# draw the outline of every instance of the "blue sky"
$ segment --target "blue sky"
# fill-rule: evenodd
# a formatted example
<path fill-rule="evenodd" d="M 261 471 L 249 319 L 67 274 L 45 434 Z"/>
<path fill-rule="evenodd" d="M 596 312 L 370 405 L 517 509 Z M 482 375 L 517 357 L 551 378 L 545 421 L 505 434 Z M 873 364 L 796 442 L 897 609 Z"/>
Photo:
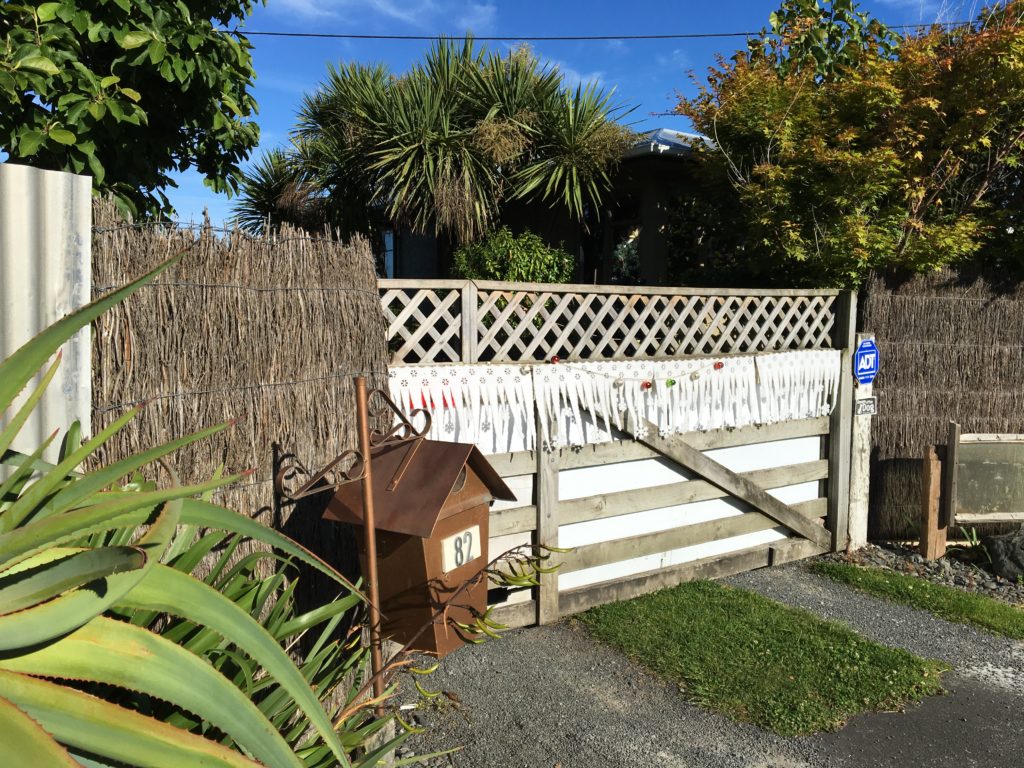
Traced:
<path fill-rule="evenodd" d="M 584 2 L 477 0 L 267 0 L 244 24 L 247 30 L 412 35 L 465 34 L 502 36 L 672 34 L 754 31 L 766 25 L 768 17 L 780 0 L 718 0 L 714 2 L 634 3 L 603 0 Z M 539 57 L 558 65 L 568 82 L 597 81 L 607 89 L 614 89 L 616 102 L 636 108 L 627 120 L 638 130 L 660 127 L 687 129 L 685 118 L 653 114 L 671 111 L 678 93 L 691 94 L 695 91 L 688 72 L 703 73 L 719 54 L 727 55 L 745 43 L 742 37 L 685 40 L 540 42 L 530 44 Z M 350 60 L 385 63 L 398 73 L 420 59 L 430 42 L 270 38 L 254 36 L 255 96 L 260 106 L 261 149 L 285 145 L 303 94 L 316 89 L 329 63 Z M 976 6 L 956 0 L 870 0 L 861 7 L 891 26 L 970 18 Z M 182 220 L 199 220 L 206 208 L 215 224 L 230 216 L 231 201 L 206 189 L 199 174 L 185 172 L 169 195 Z M 505 49 L 515 43 L 487 43 Z"/>

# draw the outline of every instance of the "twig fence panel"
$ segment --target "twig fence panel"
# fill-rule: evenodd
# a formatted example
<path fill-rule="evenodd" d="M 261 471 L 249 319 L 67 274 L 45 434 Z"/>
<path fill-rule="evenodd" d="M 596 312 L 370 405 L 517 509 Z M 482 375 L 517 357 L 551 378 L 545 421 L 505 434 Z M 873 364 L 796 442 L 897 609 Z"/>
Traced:
<path fill-rule="evenodd" d="M 93 296 L 132 280 L 175 254 L 184 253 L 180 262 L 95 322 L 93 350 L 93 428 L 98 431 L 139 403 L 146 406 L 105 448 L 109 460 L 230 420 L 234 426 L 173 454 L 172 466 L 184 480 L 209 479 L 223 463 L 229 471 L 253 469 L 251 476 L 218 496 L 217 501 L 282 529 L 333 563 L 356 562 L 338 526 L 320 521 L 323 503 L 278 508 L 273 495 L 274 447 L 293 454 L 314 471 L 343 450 L 357 446 L 353 376 L 362 372 L 379 387 L 386 377 L 386 343 L 371 250 L 363 240 L 349 244 L 287 232 L 275 237 L 253 238 L 242 233 L 133 224 L 122 219 L 110 203 L 98 201 L 94 210 L 93 255 Z"/>
<path fill-rule="evenodd" d="M 897 284 L 875 276 L 865 287 L 859 327 L 875 334 L 882 351 L 882 365 L 873 391 L 879 398 L 880 414 L 872 419 L 872 454 L 869 532 L 872 538 L 917 539 L 922 495 L 922 458 L 927 446 L 944 444 L 950 419 L 960 423 L 965 433 L 1024 433 L 1024 288 L 1024 284 L 1005 286 L 992 276 L 960 274 L 950 269 L 919 276 Z"/>
<path fill-rule="evenodd" d="M 547 450 L 540 446 L 541 422 L 535 411 L 537 448 L 488 456 L 519 500 L 496 503 L 491 512 L 489 558 L 517 545 L 544 544 L 571 549 L 553 556 L 562 566 L 530 591 L 491 596 L 498 619 L 511 626 L 545 623 L 603 602 L 631 597 L 693 578 L 714 577 L 779 563 L 846 546 L 852 397 L 851 357 L 856 303 L 854 295 L 835 291 L 745 291 L 516 284 L 463 281 L 411 281 L 381 280 L 381 301 L 387 320 L 393 375 L 406 382 L 439 372 L 448 375 L 511 364 L 522 377 L 555 355 L 581 368 L 599 361 L 648 360 L 713 363 L 743 356 L 805 350 L 836 350 L 839 373 L 831 414 L 643 440 L 618 431 L 610 442 Z M 770 515 L 735 496 L 737 485 L 750 489 L 753 498 L 766 490 L 794 525 L 815 535 L 814 540 L 795 533 Z M 682 444 L 698 464 L 721 468 L 713 480 L 671 458 Z M 451 398 L 436 395 L 430 399 L 454 408 Z"/>

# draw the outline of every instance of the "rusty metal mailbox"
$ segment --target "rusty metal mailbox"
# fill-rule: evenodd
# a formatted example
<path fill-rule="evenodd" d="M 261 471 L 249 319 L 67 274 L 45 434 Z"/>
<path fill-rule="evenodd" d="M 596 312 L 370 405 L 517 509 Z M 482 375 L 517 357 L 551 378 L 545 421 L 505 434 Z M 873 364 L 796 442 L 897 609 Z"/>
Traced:
<path fill-rule="evenodd" d="M 464 644 L 460 634 L 448 621 L 472 623 L 474 613 L 486 610 L 487 577 L 451 597 L 486 565 L 490 501 L 496 499 L 515 500 L 514 495 L 474 445 L 418 439 L 380 445 L 371 451 L 379 589 L 384 636 L 404 645 L 416 638 L 412 648 L 442 657 Z M 363 483 L 354 482 L 339 486 L 324 515 L 326 519 L 361 525 L 363 520 Z M 439 608 L 451 600 L 445 615 L 432 622 Z M 360 546 L 360 561 L 366 573 L 365 545 Z"/>

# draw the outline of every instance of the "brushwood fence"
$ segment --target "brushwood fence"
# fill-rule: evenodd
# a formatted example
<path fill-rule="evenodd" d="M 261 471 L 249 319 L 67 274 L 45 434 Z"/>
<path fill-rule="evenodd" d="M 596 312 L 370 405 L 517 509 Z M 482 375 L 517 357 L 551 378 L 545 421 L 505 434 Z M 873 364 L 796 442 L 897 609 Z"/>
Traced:
<path fill-rule="evenodd" d="M 295 454 L 314 471 L 343 450 L 357 446 L 353 376 L 361 372 L 377 385 L 384 384 L 387 364 L 383 317 L 380 310 L 372 255 L 367 243 L 358 239 L 349 245 L 286 231 L 265 238 L 201 228 L 136 225 L 122 219 L 110 202 L 95 203 L 93 238 L 93 296 L 122 285 L 179 253 L 182 260 L 95 323 L 93 351 L 93 429 L 97 432 L 136 405 L 146 405 L 104 448 L 109 460 L 230 420 L 232 428 L 182 448 L 171 457 L 171 465 L 184 480 L 208 479 L 224 464 L 228 470 L 253 469 L 253 474 L 216 500 L 283 530 L 333 563 L 355 562 L 336 525 L 321 522 L 322 504 L 275 508 L 273 492 L 274 449 Z"/>
<path fill-rule="evenodd" d="M 847 546 L 852 389 L 851 362 L 857 296 L 840 291 L 712 290 L 459 281 L 381 280 L 380 298 L 387 322 L 392 394 L 406 406 L 433 409 L 432 437 L 460 440 L 485 437 L 483 448 L 518 498 L 516 502 L 496 502 L 491 512 L 489 556 L 524 543 L 568 547 L 557 572 L 542 576 L 540 587 L 501 598 L 495 613 L 508 625 L 544 623 L 603 602 L 623 599 L 693 578 L 721 576 Z M 609 426 L 579 403 L 594 404 L 626 387 L 660 390 L 665 407 L 679 407 L 679 400 L 721 370 L 749 370 L 751 389 L 760 386 L 771 361 L 786 355 L 796 371 L 808 371 L 802 360 L 835 361 L 828 408 L 800 418 L 751 419 L 735 425 L 672 435 L 638 415 L 626 426 Z M 592 380 L 570 391 L 581 398 L 552 416 L 551 378 Z M 543 446 L 557 419 L 572 430 L 600 435 L 598 441 Z M 529 423 L 522 406 L 532 397 L 548 405 L 533 404 L 536 424 Z M 504 412 L 471 402 L 477 396 L 504 406 Z M 653 381 L 629 379 L 634 368 Z"/>
<path fill-rule="evenodd" d="M 915 539 L 920 533 L 922 458 L 928 445 L 944 444 L 950 419 L 959 422 L 964 433 L 1024 433 L 1024 288 L 1019 284 L 1005 286 L 989 278 L 947 270 L 893 284 L 877 276 L 867 284 L 861 307 L 860 327 L 875 333 L 883 352 L 883 365 L 873 387 L 882 411 L 873 420 L 869 534 L 874 538 Z"/>

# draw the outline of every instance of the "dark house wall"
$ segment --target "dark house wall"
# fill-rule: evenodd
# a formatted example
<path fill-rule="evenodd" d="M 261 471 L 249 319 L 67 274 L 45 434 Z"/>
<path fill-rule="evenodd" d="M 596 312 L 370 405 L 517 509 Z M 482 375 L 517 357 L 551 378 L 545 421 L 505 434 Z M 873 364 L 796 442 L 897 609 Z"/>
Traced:
<path fill-rule="evenodd" d="M 528 230 L 540 236 L 547 244 L 567 251 L 577 258 L 576 283 L 608 283 L 612 277 L 612 257 L 616 246 L 639 228 L 640 285 L 665 285 L 668 281 L 668 240 L 667 229 L 672 202 L 679 194 L 696 194 L 691 171 L 691 161 L 687 155 L 650 153 L 624 159 L 614 174 L 612 190 L 606 197 L 600 216 L 589 210 L 584 225 L 574 221 L 564 207 L 532 202 L 512 201 L 504 206 L 501 221 L 517 234 Z M 451 247 L 433 236 L 413 234 L 406 230 L 396 237 L 395 273 L 396 278 L 425 279 L 450 277 Z"/>

